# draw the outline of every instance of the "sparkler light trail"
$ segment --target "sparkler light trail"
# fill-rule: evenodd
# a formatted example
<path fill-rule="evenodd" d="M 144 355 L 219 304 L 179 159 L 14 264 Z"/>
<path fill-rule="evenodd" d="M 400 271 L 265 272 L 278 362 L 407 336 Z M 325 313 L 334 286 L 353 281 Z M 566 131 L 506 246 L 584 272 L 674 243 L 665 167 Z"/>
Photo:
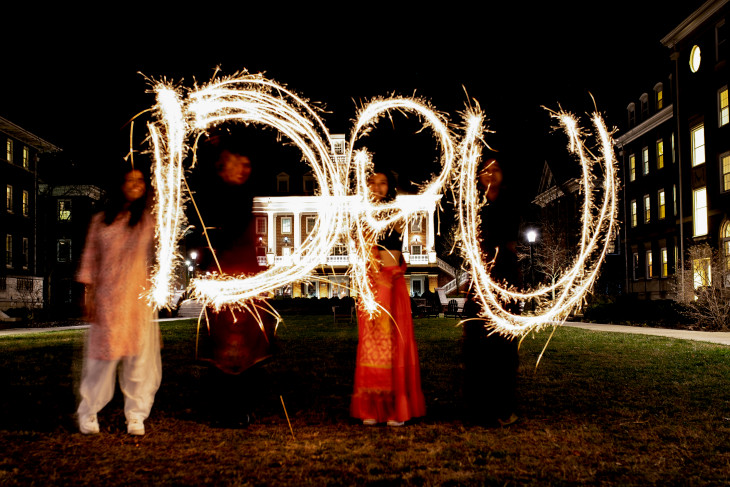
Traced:
<path fill-rule="evenodd" d="M 157 191 L 157 265 L 153 272 L 152 301 L 159 307 L 164 307 L 170 294 L 173 271 L 183 261 L 176 248 L 187 226 L 183 209 L 186 197 L 182 189 L 184 180 L 184 161 L 190 149 L 187 143 L 218 124 L 232 122 L 267 126 L 276 130 L 296 145 L 311 168 L 318 185 L 320 205 L 314 229 L 292 256 L 290 265 L 273 267 L 252 276 L 222 274 L 192 280 L 192 297 L 219 310 L 223 305 L 256 308 L 255 299 L 291 282 L 316 280 L 314 270 L 322 264 L 338 242 L 346 240 L 357 257 L 350 270 L 355 290 L 365 309 L 372 314 L 379 310 L 367 278 L 367 262 L 378 235 L 399 220 L 406 220 L 429 205 L 436 204 L 445 190 L 450 186 L 457 202 L 461 248 L 473 277 L 477 298 L 484 309 L 484 317 L 489 318 L 500 333 L 522 335 L 549 322 L 560 321 L 580 302 L 595 280 L 607 247 L 607 237 L 614 229 L 617 209 L 615 163 L 610 136 L 598 114 L 592 120 L 602 140 L 604 198 L 599 206 L 594 207 L 593 196 L 595 186 L 591 175 L 596 159 L 587 156 L 576 121 L 565 113 L 556 114 L 570 138 L 572 152 L 578 155 L 583 168 L 583 235 L 578 256 L 572 266 L 555 285 L 523 293 L 504 288 L 491 280 L 481 254 L 478 238 L 480 198 L 476 186 L 485 121 L 478 108 L 467 109 L 461 142 L 446 119 L 421 100 L 397 97 L 375 100 L 363 107 L 358 115 L 344 165 L 334 161 L 334 146 L 325 124 L 306 101 L 284 87 L 261 76 L 244 72 L 185 91 L 161 82 L 154 87 L 157 97 L 155 112 L 159 121 L 148 123 L 155 161 L 153 183 Z M 352 152 L 356 142 L 391 111 L 413 113 L 432 131 L 441 149 L 441 172 L 421 188 L 419 195 L 398 198 L 388 204 L 373 204 L 368 197 L 367 179 L 372 172 L 372 162 L 366 150 Z M 507 313 L 500 302 L 535 299 L 541 303 L 536 316 L 518 316 Z M 548 304 L 544 297 L 555 288 L 556 300 Z"/>
<path fill-rule="evenodd" d="M 618 181 L 612 139 L 602 119 L 597 113 L 593 115 L 592 121 L 600 140 L 601 158 L 595 157 L 586 149 L 576 119 L 566 112 L 552 113 L 568 136 L 570 152 L 578 156 L 582 169 L 582 193 L 584 197 L 581 240 L 572 267 L 564 270 L 562 276 L 554 284 L 525 292 L 520 292 L 501 286 L 489 277 L 490 263 L 485 263 L 479 244 L 479 209 L 485 202 L 477 190 L 477 172 L 480 162 L 480 135 L 483 131 L 484 122 L 481 113 L 473 112 L 467 115 L 465 136 L 460 147 L 461 170 L 456 174 L 454 182 L 459 219 L 458 240 L 472 276 L 476 298 L 482 309 L 481 316 L 487 319 L 490 327 L 501 334 L 519 336 L 553 323 L 562 323 L 572 310 L 579 305 L 598 277 L 599 269 L 608 249 L 609 239 L 616 227 Z M 507 302 L 532 301 L 538 303 L 534 315 L 515 315 L 504 309 Z M 602 172 L 602 198 L 598 204 L 594 203 L 594 194 L 598 191 L 592 171 L 599 164 Z M 554 293 L 555 299 L 549 299 Z"/>

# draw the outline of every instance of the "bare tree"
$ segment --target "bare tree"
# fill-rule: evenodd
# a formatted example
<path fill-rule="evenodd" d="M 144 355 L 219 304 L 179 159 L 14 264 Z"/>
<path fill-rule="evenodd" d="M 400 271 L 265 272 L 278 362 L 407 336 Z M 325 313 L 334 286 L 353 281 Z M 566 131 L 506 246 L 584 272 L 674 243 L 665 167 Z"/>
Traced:
<path fill-rule="evenodd" d="M 687 252 L 685 273 L 690 275 L 693 279 L 675 280 L 676 300 L 683 304 L 682 313 L 694 322 L 699 327 L 712 330 L 730 330 L 730 263 L 723 254 L 705 243 L 690 247 Z"/>
<path fill-rule="evenodd" d="M 527 266 L 531 266 L 535 274 L 544 276 L 552 285 L 559 279 L 565 269 L 572 265 L 572 254 L 567 243 L 567 236 L 555 222 L 543 220 L 540 225 L 541 229 L 538 241 L 532 245 L 531 254 L 529 245 L 521 245 L 518 256 Z M 534 285 L 534 281 L 529 283 Z M 553 290 L 553 300 L 555 295 Z"/>

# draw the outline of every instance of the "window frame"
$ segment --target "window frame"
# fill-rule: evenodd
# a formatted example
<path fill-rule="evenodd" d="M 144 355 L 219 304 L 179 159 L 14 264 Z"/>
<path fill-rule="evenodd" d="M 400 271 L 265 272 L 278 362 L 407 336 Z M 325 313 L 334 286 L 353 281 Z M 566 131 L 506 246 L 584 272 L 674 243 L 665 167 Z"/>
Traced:
<path fill-rule="evenodd" d="M 629 180 L 632 181 L 632 182 L 636 180 L 636 158 L 635 154 L 630 154 L 629 157 Z"/>
<path fill-rule="evenodd" d="M 280 230 L 281 234 L 288 235 L 292 234 L 293 232 L 293 218 L 290 216 L 282 216 L 280 219 Z M 288 224 L 288 230 L 285 230 L 285 222 L 289 223 Z"/>
<path fill-rule="evenodd" d="M 661 259 L 661 264 L 660 277 L 664 278 L 668 277 L 668 252 L 666 247 L 662 247 L 660 251 Z"/>
<path fill-rule="evenodd" d="M 730 123 L 730 103 L 728 91 L 728 85 L 726 85 L 718 90 L 718 127 L 722 127 Z M 724 100 L 722 99 L 724 94 Z"/>
<path fill-rule="evenodd" d="M 11 234 L 6 234 L 5 245 L 5 262 L 6 268 L 13 269 L 13 238 Z"/>
<path fill-rule="evenodd" d="M 10 213 L 14 213 L 14 193 L 13 186 L 7 183 L 6 188 L 6 204 L 7 212 Z"/>
<path fill-rule="evenodd" d="M 656 161 L 658 170 L 664 168 L 664 152 L 663 139 L 658 139 L 656 143 Z"/>
<path fill-rule="evenodd" d="M 637 201 L 632 199 L 630 204 L 631 210 L 631 226 L 634 228 L 638 226 L 638 210 Z"/>
<path fill-rule="evenodd" d="M 691 152 L 691 166 L 694 167 L 700 166 L 706 162 L 706 155 L 705 148 L 706 142 L 705 138 L 704 123 L 700 123 L 690 128 Z M 696 141 L 696 134 L 702 132 L 702 142 L 699 146 Z"/>
<path fill-rule="evenodd" d="M 72 243 L 71 239 L 65 238 L 57 238 L 57 244 L 56 261 L 61 263 L 72 262 Z M 67 246 L 64 254 L 61 253 L 62 244 Z"/>
<path fill-rule="evenodd" d="M 645 194 L 644 197 L 644 223 L 650 223 L 651 221 L 651 197 L 649 194 Z"/>
<path fill-rule="evenodd" d="M 642 148 L 642 155 L 643 175 L 645 176 L 649 174 L 650 173 L 649 154 L 649 150 L 648 146 Z"/>
<path fill-rule="evenodd" d="M 702 187 L 693 190 L 693 211 L 692 215 L 693 221 L 693 236 L 696 237 L 706 236 L 709 230 L 708 219 L 707 187 Z M 704 200 L 704 206 L 698 206 L 698 197 L 701 193 L 703 195 L 702 199 Z M 699 221 L 703 222 L 702 226 L 698 226 Z"/>
<path fill-rule="evenodd" d="M 657 197 L 658 201 L 657 209 L 658 211 L 658 219 L 661 220 L 666 218 L 666 198 L 665 191 L 663 188 L 658 191 Z"/>
<path fill-rule="evenodd" d="M 645 279 L 654 279 L 653 272 L 653 254 L 651 250 L 646 250 L 645 255 Z"/>

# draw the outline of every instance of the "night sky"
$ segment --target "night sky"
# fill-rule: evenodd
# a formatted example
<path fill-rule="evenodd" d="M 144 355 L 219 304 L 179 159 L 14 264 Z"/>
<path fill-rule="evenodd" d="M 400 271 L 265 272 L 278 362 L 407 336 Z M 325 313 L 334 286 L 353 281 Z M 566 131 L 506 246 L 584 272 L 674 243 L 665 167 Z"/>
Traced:
<path fill-rule="evenodd" d="M 380 94 L 421 95 L 454 118 L 469 96 L 478 99 L 496 133 L 487 139 L 503 159 L 524 171 L 528 192 L 534 193 L 543 161 L 554 157 L 551 144 L 564 142 L 549 134 L 551 122 L 542 105 L 584 114 L 593 110 L 592 93 L 609 126 L 623 125 L 626 105 L 660 80 L 669 68 L 668 52 L 658 41 L 703 2 L 692 0 L 670 10 L 666 2 L 617 1 L 600 8 L 596 2 L 550 2 L 528 11 L 524 3 L 508 6 L 461 9 L 458 2 L 447 2 L 428 11 L 421 4 L 377 10 L 374 3 L 343 5 L 340 11 L 308 9 L 288 10 L 277 4 L 273 10 L 235 8 L 227 11 L 213 3 L 197 10 L 179 9 L 169 18 L 153 8 L 136 9 L 130 4 L 119 5 L 117 12 L 98 13 L 95 21 L 82 21 L 90 12 L 35 13 L 7 31 L 0 87 L 0 115 L 61 147 L 92 178 L 103 174 L 104 165 L 118 160 L 128 149 L 129 131 L 123 126 L 132 117 L 155 103 L 143 75 L 156 79 L 163 77 L 191 86 L 194 79 L 207 82 L 218 65 L 226 75 L 245 68 L 252 72 L 263 72 L 311 100 L 321 102 L 332 112 L 324 117 L 332 133 L 348 133 L 358 104 Z"/>

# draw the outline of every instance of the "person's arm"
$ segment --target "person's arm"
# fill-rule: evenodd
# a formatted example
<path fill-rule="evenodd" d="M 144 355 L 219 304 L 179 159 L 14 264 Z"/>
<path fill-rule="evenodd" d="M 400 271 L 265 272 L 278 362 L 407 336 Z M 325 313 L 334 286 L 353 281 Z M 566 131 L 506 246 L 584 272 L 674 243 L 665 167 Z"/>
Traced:
<path fill-rule="evenodd" d="M 95 320 L 95 280 L 98 269 L 98 245 L 97 241 L 98 231 L 98 226 L 100 223 L 100 218 L 94 216 L 89 226 L 86 241 L 80 262 L 76 277 L 77 281 L 85 284 L 85 290 L 84 315 L 89 322 Z"/>

